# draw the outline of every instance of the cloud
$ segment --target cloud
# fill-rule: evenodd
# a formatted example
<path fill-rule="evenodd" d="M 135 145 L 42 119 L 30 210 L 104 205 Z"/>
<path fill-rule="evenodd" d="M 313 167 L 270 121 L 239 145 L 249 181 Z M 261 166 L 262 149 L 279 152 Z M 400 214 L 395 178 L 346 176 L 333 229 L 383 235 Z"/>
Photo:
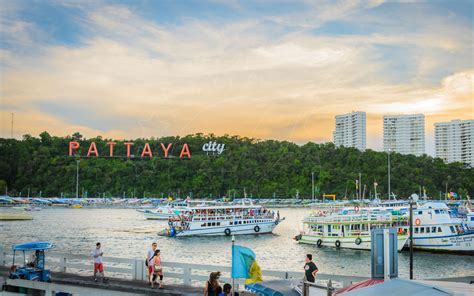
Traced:
<path fill-rule="evenodd" d="M 300 143 L 317 139 L 331 140 L 334 126 L 334 115 L 357 110 L 368 112 L 368 132 L 371 148 L 381 148 L 382 113 L 427 113 L 427 125 L 440 118 L 472 118 L 473 82 L 472 58 L 467 55 L 473 39 L 463 33 L 472 31 L 458 23 L 447 23 L 438 33 L 420 30 L 401 33 L 390 30 L 353 35 L 316 34 L 309 29 L 334 20 L 348 20 L 383 4 L 351 1 L 333 5 L 329 1 L 300 14 L 304 21 L 292 23 L 299 14 L 280 14 L 274 19 L 249 17 L 225 22 L 188 17 L 171 24 L 165 24 L 143 17 L 137 9 L 121 5 L 90 4 L 67 6 L 82 11 L 74 20 L 83 33 L 76 44 L 62 44 L 43 42 L 34 43 L 38 50 L 26 54 L 9 47 L 0 50 L 1 71 L 0 92 L 3 116 L 8 117 L 11 109 L 18 113 L 17 132 L 32 133 L 48 130 L 61 135 L 70 134 L 78 130 L 87 136 L 105 135 L 131 138 L 204 132 L 296 141 Z M 356 23 L 391 23 L 395 21 L 363 14 Z M 42 29 L 20 18 L 10 20 L 29 23 L 23 29 L 29 38 Z M 9 135 L 9 123 L 4 120 L 0 129 L 1 136 Z M 26 46 L 22 38 L 14 40 L 19 48 Z M 317 9 L 315 20 L 303 19 Z M 451 34 L 460 27 L 461 36 Z"/>

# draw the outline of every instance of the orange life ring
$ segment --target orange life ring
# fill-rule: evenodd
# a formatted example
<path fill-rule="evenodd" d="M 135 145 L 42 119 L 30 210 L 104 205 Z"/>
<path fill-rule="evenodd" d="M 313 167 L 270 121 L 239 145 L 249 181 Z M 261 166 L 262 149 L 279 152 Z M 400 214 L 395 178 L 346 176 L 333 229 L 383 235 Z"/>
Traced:
<path fill-rule="evenodd" d="M 415 223 L 417 226 L 421 224 L 421 220 L 417 218 L 415 221 Z"/>

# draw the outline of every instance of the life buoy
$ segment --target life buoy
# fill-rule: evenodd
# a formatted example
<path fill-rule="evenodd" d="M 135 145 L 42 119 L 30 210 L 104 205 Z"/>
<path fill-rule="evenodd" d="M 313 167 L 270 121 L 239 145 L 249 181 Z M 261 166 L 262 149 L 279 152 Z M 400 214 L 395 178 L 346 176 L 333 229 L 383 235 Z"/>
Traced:
<path fill-rule="evenodd" d="M 357 245 L 360 245 L 362 241 L 360 237 L 357 237 L 355 241 L 356 246 Z"/>
<path fill-rule="evenodd" d="M 421 220 L 417 218 L 415 221 L 416 226 L 417 225 L 420 225 L 421 224 Z"/>
<path fill-rule="evenodd" d="M 280 224 L 279 223 L 279 220 L 277 220 L 273 223 L 276 225 Z"/>
<path fill-rule="evenodd" d="M 254 227 L 254 230 L 257 234 L 260 230 L 260 227 L 258 225 Z"/>
<path fill-rule="evenodd" d="M 339 248 L 341 244 L 342 243 L 338 240 L 336 240 L 335 244 L 336 248 Z"/>
<path fill-rule="evenodd" d="M 224 232 L 226 236 L 230 236 L 231 232 L 232 231 L 228 228 L 227 227 L 224 231 Z"/>
<path fill-rule="evenodd" d="M 316 246 L 317 244 L 317 247 L 321 247 L 322 243 L 322 239 L 318 239 L 317 242 Z"/>

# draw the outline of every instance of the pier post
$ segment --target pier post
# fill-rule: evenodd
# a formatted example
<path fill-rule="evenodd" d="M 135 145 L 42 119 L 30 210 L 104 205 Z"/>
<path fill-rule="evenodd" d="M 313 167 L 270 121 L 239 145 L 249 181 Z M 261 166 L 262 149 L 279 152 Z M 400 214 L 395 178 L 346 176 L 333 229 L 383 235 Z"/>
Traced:
<path fill-rule="evenodd" d="M 132 279 L 135 280 L 145 280 L 145 276 L 143 264 L 143 260 L 139 260 L 135 259 L 132 265 Z"/>
<path fill-rule="evenodd" d="M 0 263 L 2 266 L 6 266 L 6 254 L 4 252 L 3 247 L 0 246 Z"/>
<path fill-rule="evenodd" d="M 67 257 L 63 256 L 62 256 L 60 260 L 60 264 L 61 272 L 66 273 L 67 269 L 66 264 L 67 266 Z"/>
<path fill-rule="evenodd" d="M 183 270 L 183 284 L 186 285 L 190 285 L 192 284 L 191 275 L 192 273 L 191 268 L 187 267 L 184 267 Z"/>

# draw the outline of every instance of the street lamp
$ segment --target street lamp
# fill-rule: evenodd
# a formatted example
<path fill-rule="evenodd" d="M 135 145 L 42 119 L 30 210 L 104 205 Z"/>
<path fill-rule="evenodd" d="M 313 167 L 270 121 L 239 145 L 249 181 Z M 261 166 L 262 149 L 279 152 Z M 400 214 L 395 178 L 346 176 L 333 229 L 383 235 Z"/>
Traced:
<path fill-rule="evenodd" d="M 80 160 L 77 160 L 76 163 L 76 198 L 78 198 L 79 188 L 79 166 Z"/>
<path fill-rule="evenodd" d="M 417 200 L 418 202 L 419 196 L 415 193 L 410 196 L 409 201 L 410 206 L 409 215 L 409 227 L 410 235 L 409 233 L 410 246 L 409 244 L 410 250 L 410 262 L 409 266 L 410 280 L 413 280 L 413 205 L 416 205 Z"/>

